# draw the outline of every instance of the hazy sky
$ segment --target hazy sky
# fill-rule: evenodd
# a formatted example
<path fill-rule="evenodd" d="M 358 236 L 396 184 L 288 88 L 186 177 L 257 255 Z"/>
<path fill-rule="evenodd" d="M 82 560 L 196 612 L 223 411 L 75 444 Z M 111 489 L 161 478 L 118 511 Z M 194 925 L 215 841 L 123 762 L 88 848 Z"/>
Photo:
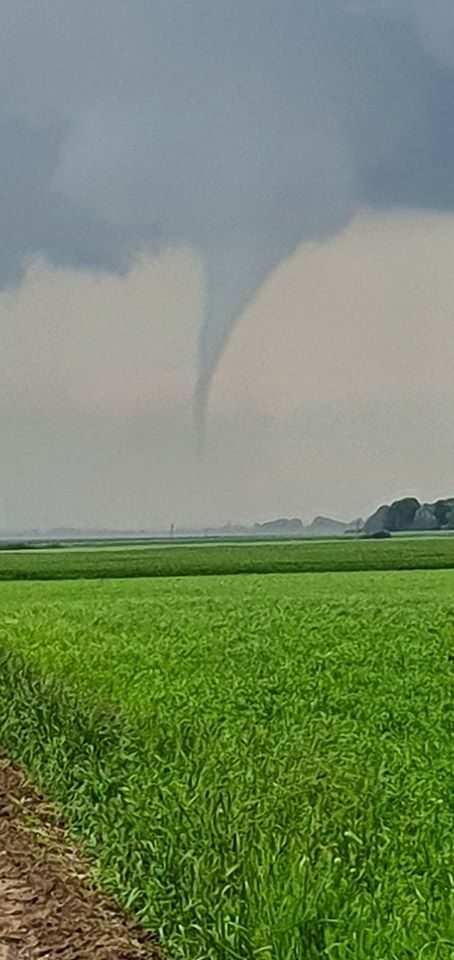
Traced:
<path fill-rule="evenodd" d="M 190 0 L 4 0 L 0 5 L 0 281 L 1 403 L 0 520 L 4 526 L 69 524 L 150 527 L 170 523 L 246 521 L 278 515 L 309 517 L 320 512 L 350 518 L 407 491 L 425 498 L 454 493 L 453 379 L 454 229 L 454 4 L 449 0 Z M 205 458 L 200 462 L 195 451 L 192 408 L 196 376 L 213 380 Z"/>

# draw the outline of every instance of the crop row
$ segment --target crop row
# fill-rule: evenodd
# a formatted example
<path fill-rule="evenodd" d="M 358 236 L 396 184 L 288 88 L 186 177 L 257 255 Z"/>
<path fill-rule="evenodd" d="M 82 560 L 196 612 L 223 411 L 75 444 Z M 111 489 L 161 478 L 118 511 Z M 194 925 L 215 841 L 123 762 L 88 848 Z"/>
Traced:
<path fill-rule="evenodd" d="M 159 935 L 174 960 L 308 960 L 323 956 L 336 960 L 451 958 L 454 945 L 452 872 L 454 772 L 454 708 L 453 687 L 454 573 L 430 573 L 139 581 L 1 585 L 0 741 L 58 803 L 72 832 L 98 860 L 100 883 Z"/>
<path fill-rule="evenodd" d="M 383 541 L 352 540 L 249 543 L 153 545 L 79 548 L 0 550 L 0 580 L 49 580 L 125 578 L 212 575 L 368 571 L 378 570 L 454 569 L 454 536 L 395 538 Z"/>

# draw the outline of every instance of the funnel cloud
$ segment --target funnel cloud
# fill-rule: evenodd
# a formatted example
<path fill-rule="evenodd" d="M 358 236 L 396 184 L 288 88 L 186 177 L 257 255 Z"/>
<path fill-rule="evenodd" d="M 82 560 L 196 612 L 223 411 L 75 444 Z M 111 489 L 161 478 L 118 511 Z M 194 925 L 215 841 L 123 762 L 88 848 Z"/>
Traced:
<path fill-rule="evenodd" d="M 268 276 L 304 242 L 320 242 L 337 231 L 361 206 L 452 210 L 454 203 L 454 167 L 450 161 L 454 144 L 454 15 L 451 0 L 317 0 L 142 0 L 94 0 L 89 5 L 66 0 L 3 0 L 0 11 L 1 156 L 0 163 L 0 282 L 5 288 L 17 282 L 30 258 L 41 256 L 57 266 L 124 272 L 139 255 L 170 247 L 191 248 L 205 267 L 206 289 L 194 402 L 199 438 L 203 436 L 210 386 L 231 331 Z"/>

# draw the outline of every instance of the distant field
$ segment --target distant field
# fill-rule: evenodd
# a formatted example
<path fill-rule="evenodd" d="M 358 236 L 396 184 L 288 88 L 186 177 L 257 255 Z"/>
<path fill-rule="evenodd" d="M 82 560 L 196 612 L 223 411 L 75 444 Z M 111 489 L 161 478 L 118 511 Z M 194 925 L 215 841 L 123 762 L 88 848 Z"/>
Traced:
<path fill-rule="evenodd" d="M 302 541 L 254 543 L 152 545 L 47 549 L 7 551 L 0 551 L 0 580 L 28 579 L 33 580 L 159 577 L 176 577 L 206 575 L 291 573 L 454 568 L 454 537 L 402 538 L 380 541 Z"/>
<path fill-rule="evenodd" d="M 71 829 L 99 859 L 101 883 L 160 936 L 175 960 L 451 960 L 454 956 L 454 571 L 282 576 L 0 584 L 0 742 L 58 802 Z M 396 564 L 452 564 L 452 543 L 312 544 L 209 549 L 210 565 L 297 565 L 304 569 L 328 569 L 330 564 Z M 197 573 L 207 562 L 205 549 L 140 552 L 149 568 Z M 94 558 L 105 576 L 132 562 L 141 570 L 138 553 L 125 551 L 108 565 L 105 554 Z M 90 557 L 62 556 L 54 558 L 81 577 Z M 52 576 L 51 555 L 18 557 L 35 576 L 42 561 Z"/>

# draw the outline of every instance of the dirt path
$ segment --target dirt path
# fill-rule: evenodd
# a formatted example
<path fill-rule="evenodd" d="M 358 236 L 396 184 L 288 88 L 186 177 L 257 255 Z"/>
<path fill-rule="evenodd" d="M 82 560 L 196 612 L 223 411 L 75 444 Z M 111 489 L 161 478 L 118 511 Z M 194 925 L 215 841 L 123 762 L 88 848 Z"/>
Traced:
<path fill-rule="evenodd" d="M 18 769 L 0 758 L 0 960 L 146 960 L 158 960 L 159 955 L 153 940 L 131 924 L 104 898 L 90 888 L 88 868 L 76 850 L 67 843 L 64 832 L 50 809 L 28 783 Z"/>

